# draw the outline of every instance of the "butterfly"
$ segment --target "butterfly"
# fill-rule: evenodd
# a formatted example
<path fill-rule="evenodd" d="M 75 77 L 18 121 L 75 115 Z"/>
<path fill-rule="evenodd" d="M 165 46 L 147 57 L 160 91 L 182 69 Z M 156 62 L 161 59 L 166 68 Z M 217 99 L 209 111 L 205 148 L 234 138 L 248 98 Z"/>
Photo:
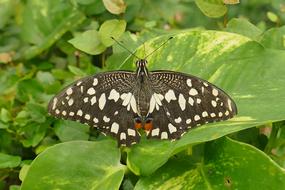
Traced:
<path fill-rule="evenodd" d="M 141 137 L 140 131 L 145 130 L 147 138 L 176 140 L 180 138 L 190 129 L 208 123 L 226 120 L 234 117 L 237 113 L 237 106 L 231 97 L 218 87 L 203 79 L 184 73 L 164 70 L 148 71 L 146 59 L 138 59 L 136 62 L 136 71 L 125 71 L 121 70 L 101 73 L 86 77 L 78 80 L 68 86 L 51 99 L 48 106 L 48 112 L 53 116 L 64 119 L 77 121 L 98 129 L 101 133 L 114 137 L 118 142 L 118 146 L 130 146 L 139 142 Z"/>
<path fill-rule="evenodd" d="M 126 71 L 116 71 L 101 73 L 78 80 L 67 87 L 63 90 L 50 101 L 48 108 L 49 113 L 58 118 L 72 120 L 87 124 L 96 128 L 103 133 L 112 136 L 117 139 L 119 145 L 124 146 L 129 146 L 139 142 L 141 136 L 138 130 L 141 128 L 145 130 L 148 138 L 166 139 L 177 140 L 190 129 L 203 124 L 230 119 L 237 114 L 237 108 L 235 103 L 225 92 L 214 85 L 202 79 L 183 73 L 168 71 L 157 71 L 149 72 L 146 66 L 147 61 L 143 59 L 136 61 L 137 68 L 136 72 Z"/>

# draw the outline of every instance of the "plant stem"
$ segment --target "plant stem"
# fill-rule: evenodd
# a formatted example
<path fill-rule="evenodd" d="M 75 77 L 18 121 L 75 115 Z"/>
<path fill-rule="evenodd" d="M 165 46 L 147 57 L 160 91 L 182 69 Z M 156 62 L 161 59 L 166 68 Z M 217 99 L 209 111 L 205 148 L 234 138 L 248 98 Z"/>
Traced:
<path fill-rule="evenodd" d="M 268 142 L 264 150 L 265 153 L 267 154 L 271 154 L 271 152 L 275 145 L 276 141 L 280 126 L 282 125 L 282 122 L 277 122 L 272 124 L 272 129 L 269 137 Z"/>

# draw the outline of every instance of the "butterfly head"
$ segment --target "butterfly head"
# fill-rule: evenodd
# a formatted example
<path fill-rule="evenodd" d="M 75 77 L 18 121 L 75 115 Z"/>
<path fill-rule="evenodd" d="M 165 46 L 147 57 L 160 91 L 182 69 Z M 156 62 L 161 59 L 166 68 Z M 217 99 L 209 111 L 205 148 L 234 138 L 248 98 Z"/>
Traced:
<path fill-rule="evenodd" d="M 147 63 L 147 60 L 145 59 L 138 59 L 140 60 L 136 61 L 136 64 L 137 68 L 141 68 L 146 67 Z"/>
<path fill-rule="evenodd" d="M 148 71 L 146 67 L 147 63 L 148 63 L 146 59 L 138 59 L 140 60 L 136 61 L 137 72 L 137 76 L 143 76 L 148 75 Z"/>

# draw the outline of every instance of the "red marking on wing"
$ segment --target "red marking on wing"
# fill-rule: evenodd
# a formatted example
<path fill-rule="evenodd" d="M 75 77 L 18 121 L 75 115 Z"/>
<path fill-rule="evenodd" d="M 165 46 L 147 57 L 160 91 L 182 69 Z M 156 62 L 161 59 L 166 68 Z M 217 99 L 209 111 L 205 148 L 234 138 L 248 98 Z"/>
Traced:
<path fill-rule="evenodd" d="M 142 123 L 135 123 L 135 128 L 138 129 L 142 128 Z"/>
<path fill-rule="evenodd" d="M 153 126 L 152 122 L 148 122 L 150 123 L 146 123 L 144 126 L 144 129 L 147 131 L 151 131 L 153 127 Z"/>

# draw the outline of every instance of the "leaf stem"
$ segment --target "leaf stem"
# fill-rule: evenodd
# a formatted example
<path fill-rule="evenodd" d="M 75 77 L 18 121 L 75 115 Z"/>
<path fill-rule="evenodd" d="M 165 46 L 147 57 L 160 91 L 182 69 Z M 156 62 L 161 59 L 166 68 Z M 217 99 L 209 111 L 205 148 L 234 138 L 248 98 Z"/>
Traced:
<path fill-rule="evenodd" d="M 268 142 L 264 150 L 265 153 L 267 154 L 271 154 L 271 152 L 274 147 L 276 143 L 276 141 L 278 134 L 280 126 L 284 123 L 282 122 L 274 122 L 276 123 L 272 123 L 272 127 L 271 132 L 269 137 Z"/>

